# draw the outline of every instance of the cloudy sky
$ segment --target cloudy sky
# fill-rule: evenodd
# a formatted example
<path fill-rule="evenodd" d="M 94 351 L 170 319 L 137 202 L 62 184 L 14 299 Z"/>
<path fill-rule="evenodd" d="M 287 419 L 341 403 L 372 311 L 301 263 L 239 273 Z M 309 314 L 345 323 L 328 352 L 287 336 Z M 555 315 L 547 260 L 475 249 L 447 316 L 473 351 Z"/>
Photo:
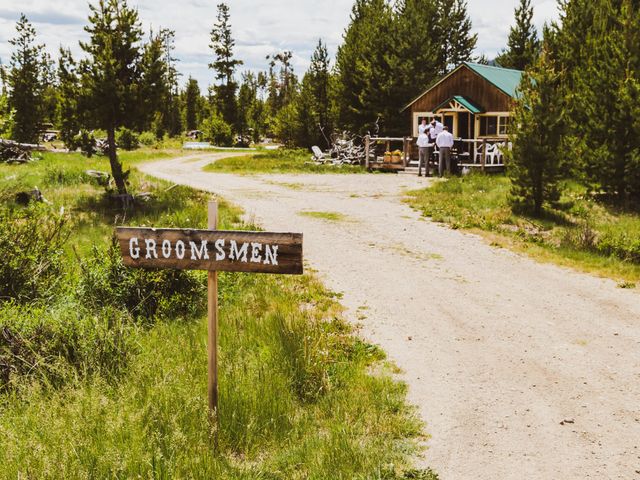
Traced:
<path fill-rule="evenodd" d="M 319 38 L 325 40 L 333 56 L 341 40 L 343 32 L 348 23 L 353 0 L 253 0 L 226 0 L 231 10 L 233 31 L 236 42 L 236 53 L 248 69 L 266 69 L 265 56 L 285 49 L 294 51 L 294 67 L 299 74 L 305 70 L 310 56 Z M 137 6 L 145 29 L 167 27 L 176 31 L 176 56 L 180 59 L 179 69 L 183 75 L 183 82 L 190 74 L 199 80 L 202 89 L 209 84 L 211 76 L 207 69 L 209 58 L 209 32 L 215 20 L 216 0 L 129 0 L 131 5 Z M 78 40 L 85 38 L 83 29 L 89 11 L 86 0 L 0 0 L 0 59 L 4 64 L 8 63 L 11 49 L 7 41 L 15 35 L 15 22 L 22 11 L 34 23 L 40 42 L 44 42 L 54 57 L 60 45 L 69 46 L 79 56 Z M 468 0 L 470 15 L 479 38 L 477 52 L 492 57 L 505 45 L 517 0 Z M 547 21 L 557 17 L 556 0 L 533 0 L 536 24 L 540 27 Z"/>

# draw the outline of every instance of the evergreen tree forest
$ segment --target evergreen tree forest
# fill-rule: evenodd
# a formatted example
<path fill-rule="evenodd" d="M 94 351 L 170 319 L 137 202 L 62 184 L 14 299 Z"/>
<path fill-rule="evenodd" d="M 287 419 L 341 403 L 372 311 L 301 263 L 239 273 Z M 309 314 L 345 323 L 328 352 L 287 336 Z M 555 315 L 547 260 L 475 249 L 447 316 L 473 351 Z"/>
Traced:
<path fill-rule="evenodd" d="M 553 205 L 564 182 L 569 180 L 583 183 L 595 197 L 625 208 L 639 208 L 640 201 L 640 47 L 640 4 L 630 0 L 565 0 L 560 3 L 561 16 L 558 22 L 547 26 L 543 31 L 542 51 L 533 62 L 521 86 L 522 95 L 516 107 L 516 128 L 512 135 L 514 145 L 512 175 L 516 202 L 525 202 L 539 215 L 544 205 Z M 542 151 L 528 148 L 532 142 L 547 145 Z"/>
<path fill-rule="evenodd" d="M 473 31 L 465 0 L 354 0 L 349 21 L 334 57 L 320 38 L 305 71 L 296 71 L 293 51 L 276 51 L 265 58 L 263 71 L 246 70 L 237 55 L 232 12 L 224 2 L 211 9 L 210 43 L 201 47 L 209 57 L 210 85 L 201 85 L 193 78 L 182 78 L 175 52 L 175 32 L 164 27 L 145 32 L 139 13 L 124 0 L 97 0 L 91 4 L 81 56 L 75 59 L 69 46 L 62 45 L 55 60 L 48 55 L 28 17 L 21 15 L 9 42 L 12 54 L 0 64 L 0 136 L 23 142 L 39 142 L 46 125 L 58 131 L 59 140 L 74 151 L 95 135 L 104 138 L 119 192 L 126 192 L 126 175 L 119 163 L 115 147 L 137 143 L 116 141 L 141 135 L 159 140 L 196 131 L 200 139 L 224 146 L 244 146 L 270 139 L 292 147 L 326 146 L 331 132 L 346 130 L 358 135 L 376 131 L 389 135 L 406 135 L 409 119 L 399 111 L 425 88 L 464 61 L 490 62 L 485 56 L 477 56 L 477 36 Z M 540 32 L 534 26 L 532 0 L 519 0 L 505 47 L 493 61 L 499 66 L 527 71 L 514 112 L 511 166 L 514 202 L 530 205 L 537 213 L 554 202 L 566 179 L 577 180 L 602 197 L 626 207 L 640 202 L 640 5 L 632 0 L 559 0 L 560 18 Z"/>
<path fill-rule="evenodd" d="M 266 57 L 264 71 L 243 71 L 243 60 L 236 56 L 233 20 L 228 4 L 220 3 L 212 11 L 210 43 L 201 47 L 209 53 L 210 85 L 201 85 L 193 78 L 182 79 L 174 52 L 175 33 L 166 27 L 144 32 L 138 12 L 125 0 L 98 0 L 90 4 L 90 13 L 85 30 L 90 38 L 81 44 L 82 58 L 75 58 L 69 46 L 61 46 L 55 63 L 47 54 L 28 18 L 23 15 L 17 23 L 15 36 L 10 42 L 14 52 L 8 64 L 2 68 L 2 94 L 0 98 L 0 135 L 24 142 L 37 142 L 44 126 L 51 124 L 67 147 L 76 150 L 93 131 L 114 146 L 123 131 L 161 139 L 199 130 L 201 139 L 226 146 L 250 144 L 269 137 L 289 146 L 308 147 L 315 144 L 326 148 L 326 139 L 334 130 L 346 130 L 359 134 L 372 130 L 377 123 L 384 132 L 402 134 L 406 128 L 406 119 L 398 110 L 439 76 L 449 71 L 462 61 L 472 60 L 477 38 L 471 32 L 471 24 L 464 0 L 356 0 L 341 46 L 335 58 L 331 56 L 324 41 L 319 39 L 306 72 L 295 72 L 292 51 L 276 51 Z M 114 168 L 119 171 L 115 150 L 113 154 Z"/>

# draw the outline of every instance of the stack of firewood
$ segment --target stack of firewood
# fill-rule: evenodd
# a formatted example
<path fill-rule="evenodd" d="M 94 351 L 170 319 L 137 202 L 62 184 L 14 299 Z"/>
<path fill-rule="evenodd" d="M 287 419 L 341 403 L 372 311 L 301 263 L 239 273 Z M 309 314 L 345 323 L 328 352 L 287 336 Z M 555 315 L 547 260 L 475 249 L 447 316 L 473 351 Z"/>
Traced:
<path fill-rule="evenodd" d="M 40 145 L 18 143 L 13 141 L 0 139 L 0 163 L 26 163 L 32 160 L 31 152 L 35 150 L 44 150 Z"/>

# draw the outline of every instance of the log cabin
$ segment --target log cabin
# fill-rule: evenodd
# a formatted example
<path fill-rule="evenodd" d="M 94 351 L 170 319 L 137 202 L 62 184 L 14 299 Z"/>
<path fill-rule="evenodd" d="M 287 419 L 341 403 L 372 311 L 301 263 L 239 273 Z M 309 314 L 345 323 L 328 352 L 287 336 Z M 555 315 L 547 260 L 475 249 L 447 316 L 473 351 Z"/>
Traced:
<path fill-rule="evenodd" d="M 418 126 L 424 117 L 429 121 L 438 116 L 456 138 L 475 140 L 486 138 L 497 139 L 508 137 L 512 105 L 518 94 L 517 90 L 523 74 L 521 71 L 465 62 L 436 82 L 403 109 L 404 113 L 410 109 L 412 122 L 412 137 L 418 137 Z"/>

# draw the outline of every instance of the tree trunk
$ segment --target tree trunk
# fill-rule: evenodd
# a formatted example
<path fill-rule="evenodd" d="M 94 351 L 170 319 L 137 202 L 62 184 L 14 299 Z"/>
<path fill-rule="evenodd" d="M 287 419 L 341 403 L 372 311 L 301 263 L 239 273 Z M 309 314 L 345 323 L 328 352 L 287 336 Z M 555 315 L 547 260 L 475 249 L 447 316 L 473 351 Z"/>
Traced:
<path fill-rule="evenodd" d="M 108 152 L 112 174 L 119 194 L 123 195 L 127 194 L 127 190 L 123 172 L 122 165 L 119 161 L 117 155 L 115 137 L 115 128 L 112 127 L 107 130 Z"/>

